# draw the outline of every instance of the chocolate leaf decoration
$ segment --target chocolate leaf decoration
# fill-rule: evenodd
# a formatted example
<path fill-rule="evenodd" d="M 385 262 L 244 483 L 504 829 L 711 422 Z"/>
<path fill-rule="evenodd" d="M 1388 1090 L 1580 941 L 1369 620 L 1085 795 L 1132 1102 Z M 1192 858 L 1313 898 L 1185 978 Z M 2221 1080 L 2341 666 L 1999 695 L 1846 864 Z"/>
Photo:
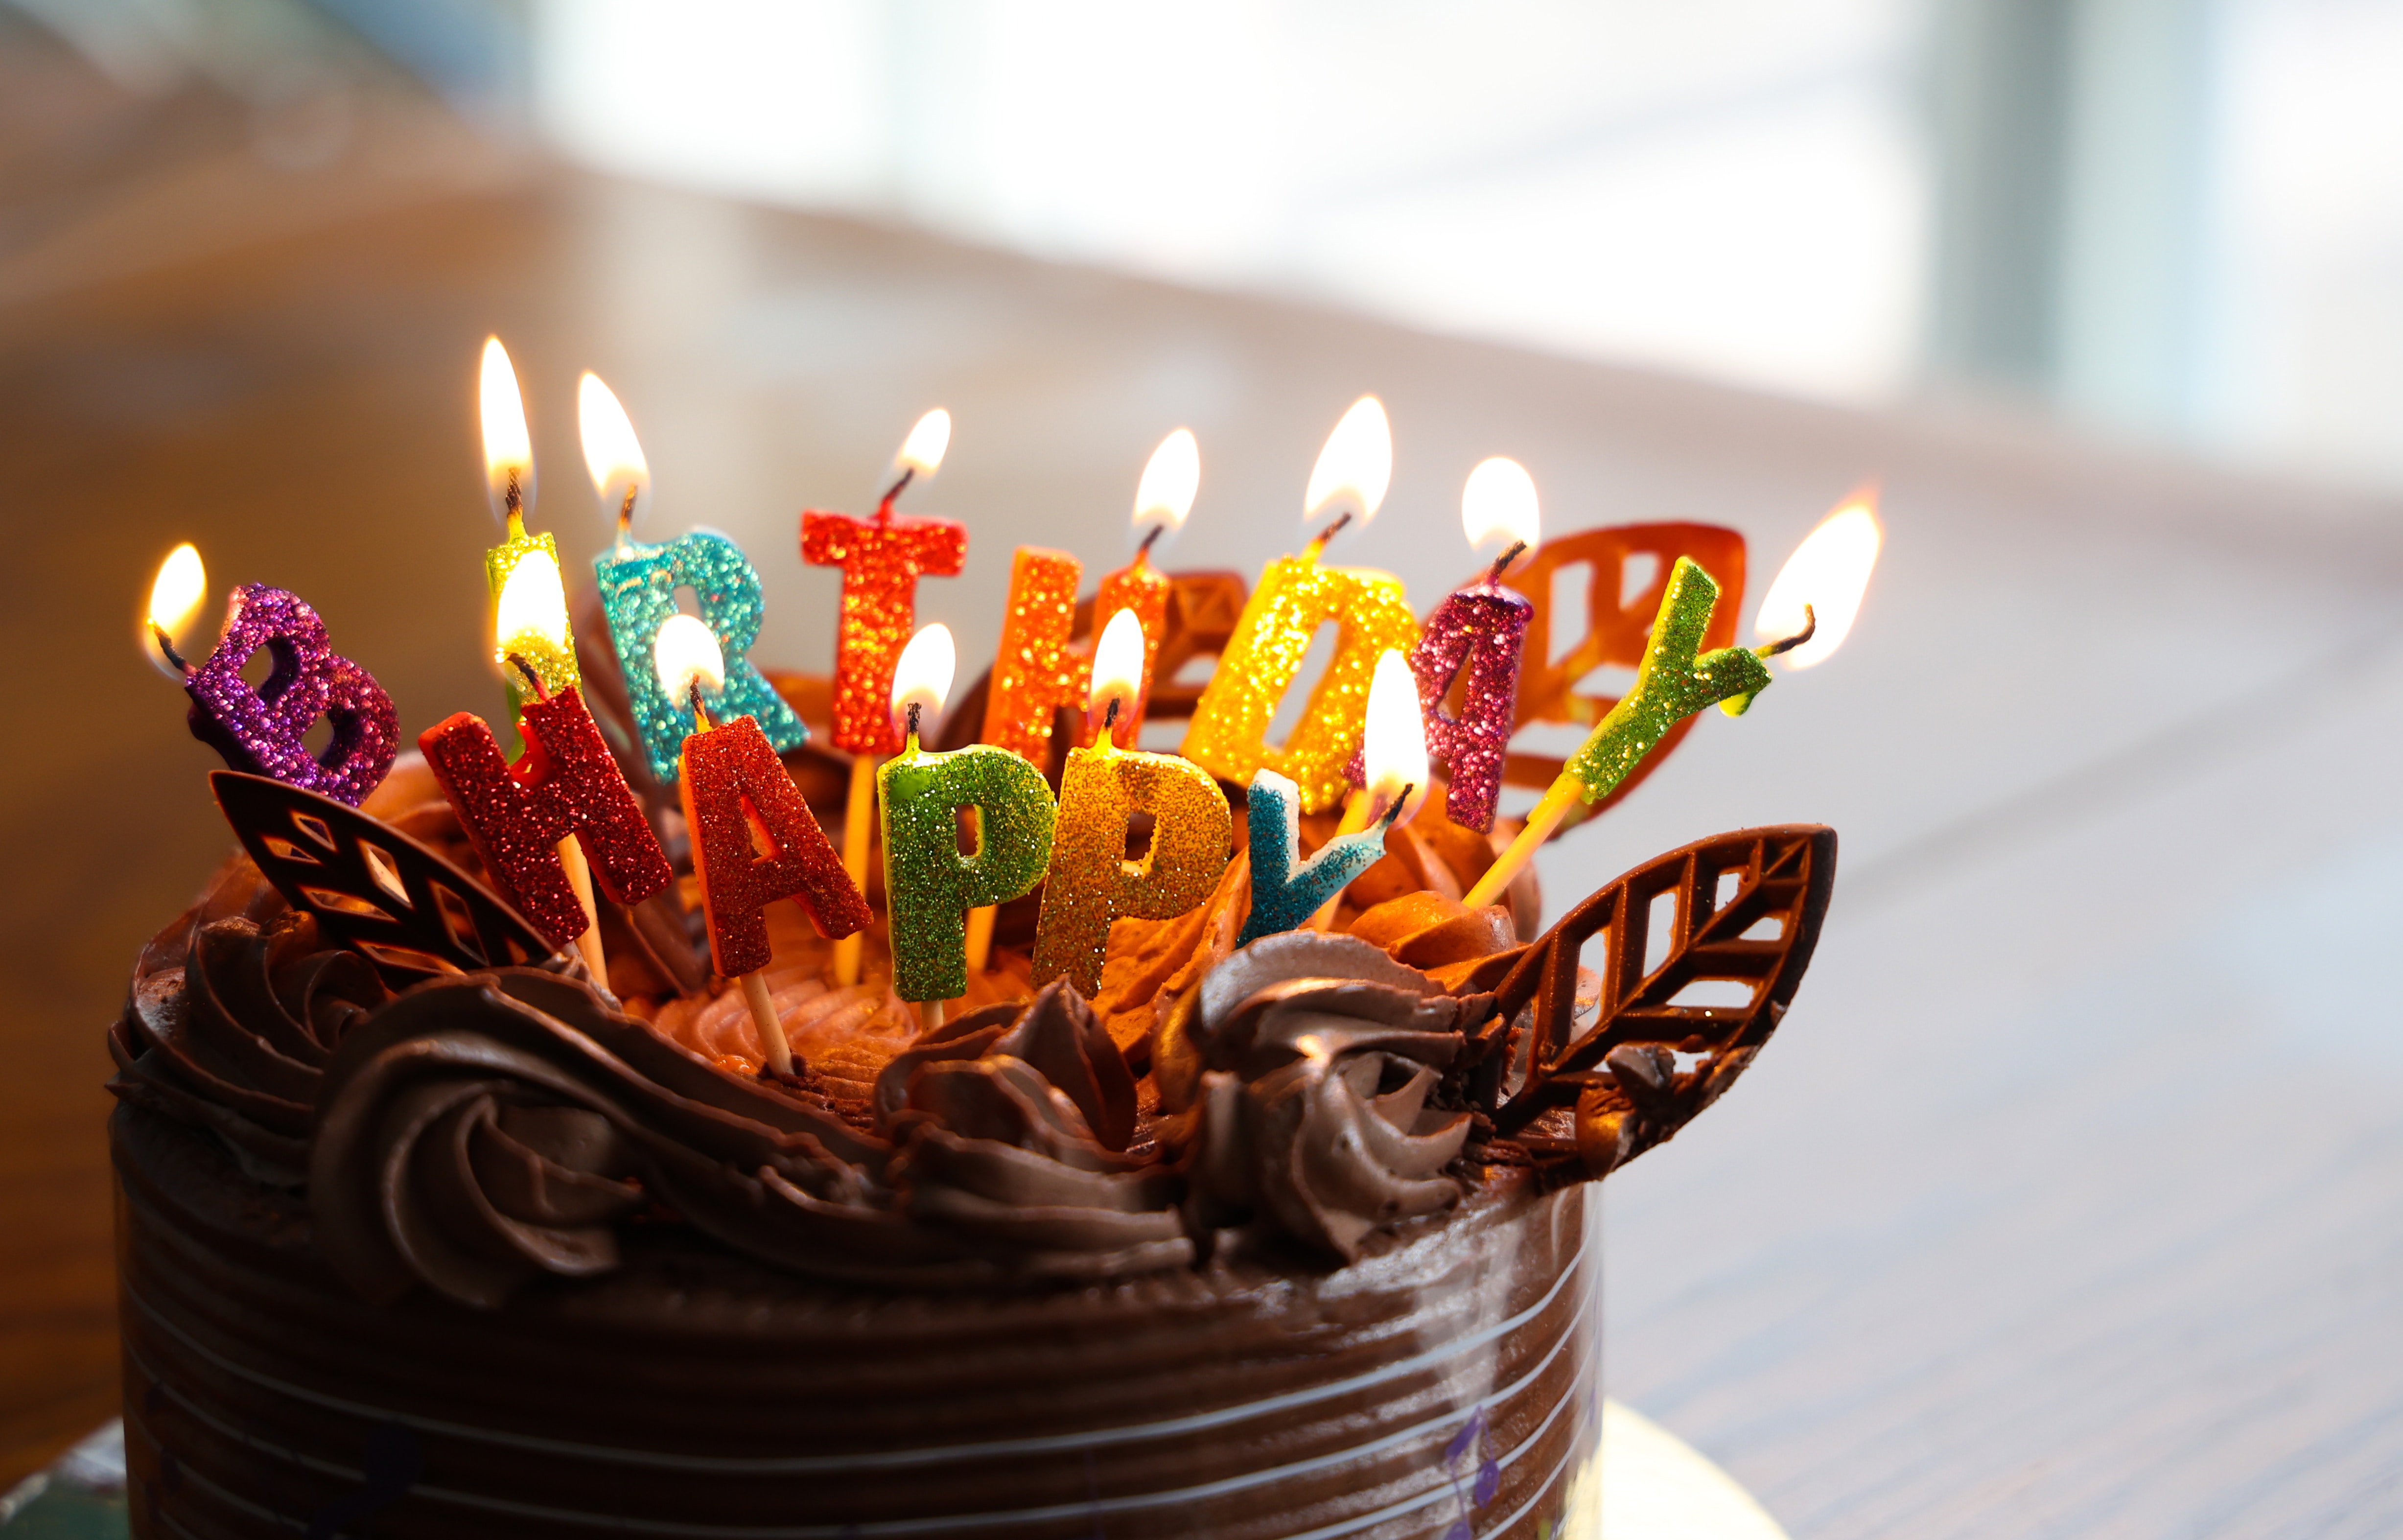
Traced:
<path fill-rule="evenodd" d="M 321 936 L 363 953 L 396 991 L 430 975 L 515 965 L 540 965 L 553 950 L 529 922 L 437 852 L 381 820 L 326 797 L 262 776 L 220 770 L 210 774 L 211 788 L 224 814 L 260 871 L 294 908 L 314 915 Z"/>
<path fill-rule="evenodd" d="M 1672 1135 L 1724 1091 L 1772 1033 L 1797 990 L 1813 952 L 1832 891 L 1838 844 L 1834 829 L 1797 824 L 1740 830 L 1692 843 L 1628 872 L 1577 906 L 1521 953 L 1495 989 L 1496 1012 L 1483 1029 L 1481 1063 L 1472 1090 L 1502 1134 L 1518 1142 L 1538 1164 L 1582 1165 L 1569 1178 L 1596 1177 Z M 1579 1031 L 1576 997 L 1580 954 L 1597 935 L 1604 938 L 1597 1006 L 1591 1022 Z M 1675 912 L 1660 963 L 1645 970 L 1656 898 L 1673 894 Z"/>

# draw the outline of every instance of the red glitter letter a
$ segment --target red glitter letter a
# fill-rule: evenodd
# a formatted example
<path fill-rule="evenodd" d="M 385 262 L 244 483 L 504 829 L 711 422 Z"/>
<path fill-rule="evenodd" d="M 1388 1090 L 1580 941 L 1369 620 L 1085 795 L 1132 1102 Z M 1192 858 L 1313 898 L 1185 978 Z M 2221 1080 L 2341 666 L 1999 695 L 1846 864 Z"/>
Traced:
<path fill-rule="evenodd" d="M 825 937 L 840 938 L 864 928 L 871 919 L 867 903 L 756 720 L 747 715 L 685 740 L 681 792 L 702 895 L 715 969 L 729 978 L 765 966 L 771 958 L 763 909 L 781 897 L 795 898 Z M 754 823 L 771 849 L 762 856 L 754 841 Z"/>

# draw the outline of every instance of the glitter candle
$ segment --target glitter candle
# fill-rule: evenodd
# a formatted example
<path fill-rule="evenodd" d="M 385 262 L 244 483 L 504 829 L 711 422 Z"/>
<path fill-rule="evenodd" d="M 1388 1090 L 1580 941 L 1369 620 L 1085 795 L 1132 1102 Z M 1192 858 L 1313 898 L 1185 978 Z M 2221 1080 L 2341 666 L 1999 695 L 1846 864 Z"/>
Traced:
<path fill-rule="evenodd" d="M 198 667 L 187 663 L 174 647 L 174 633 L 188 619 L 205 588 L 205 574 L 196 550 L 187 544 L 172 553 L 154 584 L 149 623 L 164 663 L 183 685 L 191 702 L 187 720 L 194 736 L 218 752 L 229 769 L 270 777 L 356 806 L 385 777 L 397 753 L 397 719 L 389 696 L 363 668 L 332 651 L 324 622 L 310 605 L 286 590 L 248 584 L 232 591 L 219 642 Z M 255 687 L 242 676 L 245 662 L 263 647 L 273 661 L 268 679 Z M 330 722 L 333 734 L 324 749 L 312 754 L 304 738 L 321 716 Z"/>
<path fill-rule="evenodd" d="M 1301 554 L 1269 562 L 1199 702 L 1181 747 L 1185 756 L 1224 780 L 1245 784 L 1257 769 L 1271 768 L 1294 782 L 1304 812 L 1322 811 L 1342 798 L 1348 762 L 1358 746 L 1375 659 L 1386 649 L 1410 650 L 1420 638 L 1401 582 L 1387 573 L 1327 566 L 1318 560 L 1328 540 L 1349 522 L 1366 522 L 1381 503 L 1390 476 L 1391 443 L 1381 406 L 1366 396 L 1339 423 L 1314 469 L 1304 505 L 1310 520 L 1332 516 L 1332 522 Z M 1338 631 L 1334 657 L 1313 688 L 1299 725 L 1282 747 L 1265 742 L 1279 703 L 1294 682 L 1318 626 L 1332 621 Z"/>
<path fill-rule="evenodd" d="M 698 600 L 699 620 L 717 638 L 725 659 L 722 686 L 710 694 L 709 704 L 715 715 L 749 716 L 778 752 L 799 746 L 808 737 L 807 728 L 745 654 L 758 636 L 764 612 L 760 578 L 739 547 L 722 533 L 698 529 L 660 546 L 624 540 L 594 558 L 594 572 L 612 640 L 621 660 L 629 699 L 649 768 L 663 784 L 675 780 L 683 741 L 691 727 L 689 705 L 669 698 L 654 669 L 643 665 L 652 658 L 660 630 L 677 611 L 675 590 L 688 588 Z"/>
<path fill-rule="evenodd" d="M 1087 997 L 1098 992 L 1110 924 L 1121 918 L 1172 919 L 1204 902 L 1229 864 L 1231 814 L 1225 797 L 1206 770 L 1177 756 L 1123 750 L 1115 720 L 1134 689 L 1145 648 L 1132 610 L 1114 616 L 1094 652 L 1093 745 L 1070 752 L 1063 777 L 1033 964 L 1032 981 L 1039 986 L 1063 974 Z M 1148 850 L 1139 862 L 1125 859 L 1129 821 L 1140 812 L 1155 819 Z"/>
<path fill-rule="evenodd" d="M 676 613 L 676 590 L 689 588 L 698 602 L 701 621 L 716 642 L 720 662 L 709 701 L 720 715 L 750 715 L 780 753 L 806 742 L 808 728 L 746 656 L 760 631 L 764 609 L 759 576 L 735 542 L 715 531 L 696 530 L 662 545 L 632 540 L 632 524 L 648 501 L 651 484 L 646 460 L 623 407 L 603 381 L 588 371 L 579 380 L 579 419 L 586 463 L 597 493 L 616 512 L 616 544 L 594 558 L 596 582 L 648 769 L 663 785 L 677 779 L 682 743 L 692 724 L 688 702 L 670 696 L 653 664 L 659 630 Z"/>
<path fill-rule="evenodd" d="M 983 742 L 1019 755 L 1038 766 L 1047 764 L 1056 713 L 1060 707 L 1080 705 L 1087 692 L 1088 661 L 1070 643 L 1082 565 L 1073 554 L 1034 547 L 1020 547 L 1014 554 L 1010 587 L 980 734 Z"/>
<path fill-rule="evenodd" d="M 1484 581 L 1449 594 L 1432 616 L 1409 662 L 1417 683 L 1430 754 L 1448 767 L 1447 814 L 1455 825 L 1480 832 L 1492 828 L 1512 731 L 1523 641 L 1535 608 L 1525 597 L 1502 586 L 1503 574 L 1538 536 L 1538 506 L 1533 481 L 1514 461 L 1495 457 L 1475 467 L 1463 493 L 1463 524 L 1472 548 L 1499 538 L 1506 548 Z M 1457 679 L 1463 704 L 1456 718 L 1443 705 Z"/>
<path fill-rule="evenodd" d="M 1737 715 L 1771 682 L 1761 657 L 1791 646 L 1792 639 L 1758 650 L 1732 647 L 1699 652 L 1719 593 L 1718 585 L 1691 558 L 1680 557 L 1674 566 L 1632 687 L 1603 718 L 1535 809 L 1521 835 L 1463 899 L 1472 909 L 1495 902 L 1578 799 L 1594 803 L 1615 788 L 1677 722 L 1715 702 Z"/>
<path fill-rule="evenodd" d="M 486 722 L 461 712 L 420 735 L 418 745 L 502 896 L 521 911 L 556 947 L 587 933 L 592 921 L 562 859 L 561 843 L 572 837 L 602 890 L 613 902 L 632 906 L 665 890 L 674 881 L 673 868 L 576 687 L 530 701 L 520 722 L 527 751 L 512 768 Z"/>
<path fill-rule="evenodd" d="M 524 512 L 535 497 L 534 465 L 521 393 L 511 362 L 497 338 L 487 338 L 481 355 L 479 395 L 489 496 L 507 525 L 503 541 L 486 552 L 485 571 L 496 637 L 507 641 L 512 633 L 507 602 L 511 582 L 524 566 L 531 584 L 561 589 L 558 546 L 550 533 L 530 534 L 524 526 Z M 521 652 L 546 689 L 556 692 L 581 683 L 571 638 L 562 637 L 557 644 L 535 646 Z M 528 697 L 521 676 L 514 669 L 503 671 L 511 719 L 516 721 Z"/>
<path fill-rule="evenodd" d="M 896 460 L 897 475 L 869 520 L 813 509 L 802 514 L 800 549 L 805 563 L 842 569 L 832 713 L 833 742 L 854 755 L 891 754 L 902 742 L 889 711 L 894 672 L 900 651 L 913 633 L 915 587 L 921 576 L 956 576 L 962 568 L 968 534 L 959 521 L 894 514 L 894 501 L 917 475 L 932 476 L 938 467 L 951 432 L 948 414 L 937 410 L 921 419 Z"/>
<path fill-rule="evenodd" d="M 1179 427 L 1156 448 L 1140 479 L 1131 523 L 1137 546 L 1130 563 L 1102 577 L 1092 611 L 1096 631 L 1120 610 L 1132 610 L 1144 639 L 1143 673 L 1118 720 L 1118 737 L 1122 744 L 1136 744 L 1146 714 L 1160 647 L 1167 630 L 1168 611 L 1173 583 L 1153 562 L 1152 557 L 1181 532 L 1198 491 L 1200 469 L 1197 441 L 1189 429 Z"/>
<path fill-rule="evenodd" d="M 1273 770 L 1257 770 L 1248 787 L 1247 824 L 1251 881 L 1249 914 L 1237 940 L 1239 947 L 1265 936 L 1299 928 L 1384 854 L 1385 835 L 1403 809 L 1401 798 L 1393 799 L 1375 826 L 1331 839 L 1304 865 L 1299 855 L 1299 802 L 1294 784 Z"/>
<path fill-rule="evenodd" d="M 966 991 L 966 916 L 975 908 L 1003 904 L 1032 890 L 1042 878 L 1053 846 L 1054 804 L 1048 784 L 1023 757 L 982 742 L 949 753 L 928 753 L 919 745 L 921 717 L 940 710 L 955 662 L 947 629 L 929 625 L 896 659 L 892 711 L 904 750 L 880 769 L 876 783 L 882 812 L 887 910 L 896 992 L 901 998 L 925 1004 L 929 1023 L 939 1020 L 939 1004 Z M 968 855 L 960 852 L 960 812 L 976 809 L 976 850 Z"/>
<path fill-rule="evenodd" d="M 771 960 L 764 910 L 771 902 L 794 899 L 822 936 L 835 939 L 854 934 L 870 923 L 868 907 L 759 724 L 746 715 L 715 726 L 696 715 L 682 746 L 681 800 L 691 839 L 714 964 L 718 974 L 730 979 L 756 973 Z M 692 677 L 715 672 L 716 655 L 701 645 L 708 640 L 705 627 L 688 616 L 662 626 L 654 645 L 662 687 L 682 687 L 688 703 L 696 698 Z"/>

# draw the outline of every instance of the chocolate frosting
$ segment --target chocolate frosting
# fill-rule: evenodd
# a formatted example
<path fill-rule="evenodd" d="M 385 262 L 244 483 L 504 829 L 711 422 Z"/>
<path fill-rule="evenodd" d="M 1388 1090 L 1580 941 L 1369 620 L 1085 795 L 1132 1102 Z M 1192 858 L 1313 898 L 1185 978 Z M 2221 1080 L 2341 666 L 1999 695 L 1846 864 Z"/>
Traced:
<path fill-rule="evenodd" d="M 245 861 L 223 871 L 205 899 L 147 947 L 108 1042 L 118 1069 L 109 1087 L 118 1097 L 203 1127 L 226 1142 L 249 1174 L 274 1186 L 294 1187 L 304 1182 L 308 1136 L 324 1069 L 345 1034 L 387 994 L 372 967 L 355 952 L 320 948 L 313 918 L 290 910 Z"/>
<path fill-rule="evenodd" d="M 607 1272 L 619 1263 L 617 1227 L 663 1209 L 735 1250 L 793 1270 L 836 1280 L 945 1287 L 1134 1272 L 1190 1260 L 1174 1174 L 1121 1153 L 1133 1130 L 1133 1079 L 1074 992 L 1052 991 L 1007 1021 L 964 1020 L 895 1065 L 883 1130 L 854 1129 L 823 1097 L 724 1073 L 613 1010 L 585 984 L 527 969 L 424 984 L 395 1000 L 347 1037 L 326 1076 L 308 1188 L 321 1249 L 362 1296 L 390 1300 L 420 1283 L 461 1302 L 492 1308 L 538 1272 L 571 1277 Z"/>
<path fill-rule="evenodd" d="M 1161 1034 L 1155 1065 L 1164 1110 L 1183 1115 L 1177 1136 L 1193 1146 L 1194 1206 L 1207 1223 L 1257 1216 L 1302 1245 L 1350 1262 L 1372 1229 L 1454 1206 L 1464 1189 L 1445 1170 L 1460 1156 L 1473 1122 L 1466 1109 L 1429 1103 L 1463 1047 L 1462 1026 L 1488 1013 L 1490 1000 L 1446 995 L 1429 978 L 1354 937 L 1303 931 L 1265 938 L 1221 964 L 1179 1006 Z"/>

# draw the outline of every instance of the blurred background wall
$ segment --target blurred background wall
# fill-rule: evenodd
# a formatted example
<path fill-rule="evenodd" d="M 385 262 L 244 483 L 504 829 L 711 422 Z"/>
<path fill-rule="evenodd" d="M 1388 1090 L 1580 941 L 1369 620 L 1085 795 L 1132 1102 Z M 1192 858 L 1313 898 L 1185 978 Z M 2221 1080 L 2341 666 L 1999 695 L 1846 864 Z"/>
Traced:
<path fill-rule="evenodd" d="M 2403 221 L 2403 5 L 2379 0 L 1542 0 L 1507 7 L 1447 0 L 1018 4 L 967 0 L 0 0 L 0 15 L 63 37 L 129 93 L 163 100 L 198 76 L 251 103 L 261 154 L 296 160 L 339 152 L 349 85 L 368 70 L 413 74 L 485 128 L 614 172 L 930 229 L 967 241 L 1213 286 L 1340 303 L 1416 326 L 1854 405 L 1919 398 L 1996 401 L 2271 469 L 2381 487 L 2402 485 Z"/>

